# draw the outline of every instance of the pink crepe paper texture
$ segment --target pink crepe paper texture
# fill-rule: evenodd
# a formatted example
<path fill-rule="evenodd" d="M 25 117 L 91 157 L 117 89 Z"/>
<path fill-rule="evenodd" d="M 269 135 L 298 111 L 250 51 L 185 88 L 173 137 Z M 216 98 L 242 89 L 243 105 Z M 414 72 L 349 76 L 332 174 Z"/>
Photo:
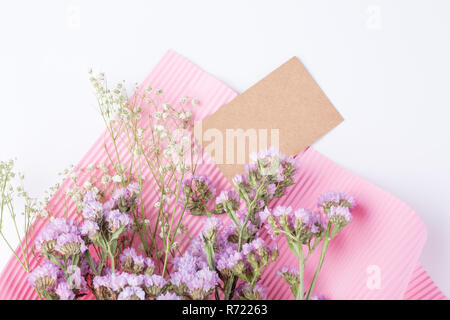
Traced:
<path fill-rule="evenodd" d="M 402 202 L 386 192 L 342 168 L 313 149 L 309 148 L 298 155 L 301 164 L 296 185 L 289 190 L 288 196 L 271 204 L 289 205 L 295 208 L 305 207 L 314 209 L 318 195 L 326 191 L 337 189 L 351 194 L 357 199 L 358 205 L 354 212 L 354 220 L 331 242 L 315 292 L 324 294 L 328 299 L 446 299 L 419 263 L 419 258 L 426 239 L 426 228 L 418 216 Z M 174 103 L 181 97 L 186 95 L 198 98 L 201 104 L 195 109 L 195 116 L 197 120 L 203 119 L 234 98 L 237 94 L 225 85 L 173 51 L 169 51 L 156 66 L 141 86 L 142 91 L 147 85 L 164 89 L 166 102 Z M 0 299 L 36 299 L 37 295 L 28 283 L 26 274 L 13 256 L 4 269 L 0 277 Z M 268 288 L 268 299 L 291 299 L 290 290 L 281 278 L 276 275 L 276 271 L 284 265 L 298 266 L 296 259 L 282 239 L 278 239 L 280 256 L 275 263 L 266 268 L 262 281 Z M 108 142 L 106 132 L 96 142 L 80 162 L 77 168 L 108 161 L 104 146 L 106 140 L 109 151 L 113 147 Z M 209 175 L 217 188 L 232 188 L 218 168 L 212 164 L 203 163 L 198 167 L 198 172 Z M 158 198 L 154 181 L 148 177 L 144 184 L 144 201 L 146 208 L 151 208 Z M 65 204 L 60 196 L 69 182 L 66 182 L 52 199 L 50 204 L 54 212 L 64 213 Z M 203 218 L 186 215 L 184 221 L 189 227 L 192 234 L 196 234 L 202 228 Z M 305 274 L 307 283 L 311 280 L 314 266 L 318 259 L 319 248 L 311 257 Z M 368 282 L 374 269 L 380 275 L 380 287 L 374 288 Z M 120 155 L 126 157 L 128 152 L 124 144 L 119 144 Z M 75 218 L 75 207 L 71 203 L 68 208 L 69 217 Z M 37 222 L 35 226 L 37 231 L 41 230 L 43 223 Z M 32 269 L 38 263 L 33 258 L 31 264 Z M 21 257 L 21 252 L 17 249 L 17 254 Z M 156 217 L 150 216 L 150 221 Z"/>

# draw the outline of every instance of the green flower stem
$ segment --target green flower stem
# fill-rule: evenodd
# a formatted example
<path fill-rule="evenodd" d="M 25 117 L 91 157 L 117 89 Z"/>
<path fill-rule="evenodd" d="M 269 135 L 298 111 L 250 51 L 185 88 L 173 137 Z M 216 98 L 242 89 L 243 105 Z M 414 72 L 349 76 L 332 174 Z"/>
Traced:
<path fill-rule="evenodd" d="M 301 243 L 296 243 L 298 244 L 292 244 L 295 249 L 295 254 L 297 255 L 299 262 L 299 270 L 298 285 L 295 299 L 298 300 L 303 300 L 304 298 L 304 270 L 305 262 L 303 256 L 303 249 Z"/>
<path fill-rule="evenodd" d="M 330 235 L 331 225 L 333 225 L 329 222 L 324 236 L 324 240 L 323 244 L 320 258 L 319 263 L 316 270 L 309 289 L 305 300 L 309 300 L 313 291 L 319 273 L 322 267 L 326 253 L 328 246 L 329 242 L 331 239 Z"/>
<path fill-rule="evenodd" d="M 229 212 L 229 215 L 233 220 L 240 228 L 238 242 L 238 251 L 242 251 L 242 241 L 243 233 L 246 227 L 248 222 L 257 200 L 261 192 L 265 186 L 265 179 L 264 182 L 259 186 L 257 190 L 254 198 L 252 202 L 248 206 L 248 212 L 244 222 L 241 227 L 239 221 L 233 212 L 231 215 Z M 229 282 L 224 293 L 224 299 L 229 300 L 232 298 L 236 284 L 237 280 L 234 274 L 232 274 L 229 280 Z"/>

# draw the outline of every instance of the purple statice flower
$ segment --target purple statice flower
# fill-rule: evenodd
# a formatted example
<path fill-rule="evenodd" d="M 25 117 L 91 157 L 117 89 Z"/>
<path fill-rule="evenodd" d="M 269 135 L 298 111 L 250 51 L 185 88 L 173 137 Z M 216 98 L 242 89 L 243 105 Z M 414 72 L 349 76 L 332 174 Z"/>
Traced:
<path fill-rule="evenodd" d="M 145 287 L 150 287 L 155 286 L 161 288 L 161 289 L 167 285 L 167 280 L 165 280 L 162 276 L 158 275 L 144 275 L 143 279 L 144 283 L 143 281 Z"/>
<path fill-rule="evenodd" d="M 140 192 L 138 183 L 132 183 L 125 188 L 123 187 L 116 190 L 112 195 L 111 199 L 117 203 L 117 207 L 122 213 L 130 212 L 134 211 L 136 207 L 139 203 L 139 198 L 138 196 Z"/>
<path fill-rule="evenodd" d="M 127 286 L 122 290 L 118 296 L 117 300 L 145 300 L 145 293 L 143 289 L 139 287 L 133 286 Z"/>
<path fill-rule="evenodd" d="M 212 293 L 212 289 L 217 285 L 219 277 L 215 271 L 210 270 L 205 258 L 192 255 L 188 250 L 184 255 L 173 260 L 174 268 L 174 272 L 171 273 L 170 283 L 178 288 L 178 292 L 184 296 L 188 296 L 194 299 L 205 299 Z"/>
<path fill-rule="evenodd" d="M 123 213 L 118 210 L 114 210 L 107 212 L 105 215 L 106 220 L 108 224 L 108 228 L 111 233 L 114 233 L 123 227 L 128 227 L 131 223 L 132 222 L 129 216 L 125 213 Z"/>
<path fill-rule="evenodd" d="M 107 212 L 112 210 L 117 209 L 118 202 L 116 201 L 118 200 L 111 199 L 105 202 L 104 202 L 102 206 L 103 212 Z"/>
<path fill-rule="evenodd" d="M 283 216 L 287 217 L 288 216 L 291 214 L 292 210 L 292 208 L 291 207 L 277 206 L 273 211 L 273 216 L 279 218 Z"/>
<path fill-rule="evenodd" d="M 194 261 L 196 258 L 196 261 L 197 265 L 201 260 L 202 267 L 206 262 L 206 256 L 202 237 L 198 236 L 194 238 L 193 238 L 190 243 L 188 249 L 187 247 L 187 251 L 193 258 L 194 259 L 189 261 Z M 179 258 L 175 258 L 175 261 L 173 261 L 174 264 Z"/>
<path fill-rule="evenodd" d="M 330 222 L 335 223 L 347 223 L 351 221 L 352 219 L 352 215 L 350 211 L 349 207 L 337 206 L 331 206 L 327 214 L 330 221 Z"/>
<path fill-rule="evenodd" d="M 242 252 L 245 256 L 246 255 L 253 251 L 258 251 L 258 249 L 265 246 L 265 244 L 262 238 L 256 238 L 256 239 L 249 243 L 244 244 L 242 248 Z"/>
<path fill-rule="evenodd" d="M 85 219 L 95 221 L 100 220 L 103 214 L 103 204 L 96 200 L 91 200 L 91 197 L 85 197 L 85 199 L 83 202 L 83 209 L 82 214 Z"/>
<path fill-rule="evenodd" d="M 284 180 L 283 172 L 283 168 L 282 164 L 286 157 L 283 153 L 272 147 L 269 148 L 269 149 L 261 151 L 257 153 L 253 153 L 250 155 L 250 159 L 257 164 L 258 170 L 260 174 L 264 177 L 273 177 L 274 181 L 280 182 Z"/>
<path fill-rule="evenodd" d="M 40 266 L 36 267 L 28 276 L 29 283 L 39 291 L 52 289 L 55 285 L 62 271 L 58 267 L 52 263 L 46 262 Z"/>
<path fill-rule="evenodd" d="M 208 268 L 204 268 L 197 271 L 190 281 L 186 283 L 187 288 L 188 288 L 193 299 L 198 300 L 207 299 L 219 282 L 219 278 L 216 272 L 211 270 Z"/>
<path fill-rule="evenodd" d="M 148 273 L 151 273 L 152 274 L 155 268 L 155 265 L 152 259 L 148 257 L 146 257 L 145 259 L 144 257 L 144 262 L 145 266 L 148 271 Z"/>
<path fill-rule="evenodd" d="M 58 235 L 59 235 L 57 231 L 52 228 L 49 228 L 49 224 L 36 238 L 35 243 L 36 249 L 42 253 L 45 254 L 51 253 L 55 247 Z"/>
<path fill-rule="evenodd" d="M 123 275 L 126 279 L 128 286 L 135 287 L 137 287 L 143 285 L 144 281 L 144 276 L 131 273 L 127 273 L 123 272 Z"/>
<path fill-rule="evenodd" d="M 268 206 L 264 207 L 264 210 L 259 212 L 258 215 L 258 216 L 261 221 L 261 223 L 265 223 L 266 222 L 268 217 L 272 215 L 272 214 L 269 208 L 267 207 Z"/>
<path fill-rule="evenodd" d="M 301 208 L 301 209 L 296 210 L 293 217 L 295 220 L 299 225 L 303 225 L 309 227 L 310 227 L 313 225 L 314 221 L 312 212 L 310 210 Z"/>
<path fill-rule="evenodd" d="M 195 174 L 190 178 L 183 180 L 183 191 L 179 200 L 179 204 L 192 214 L 197 215 L 205 215 L 205 209 L 211 199 L 213 199 L 216 193 L 216 189 L 212 185 L 211 181 L 204 175 L 199 175 Z"/>
<path fill-rule="evenodd" d="M 233 201 L 239 203 L 240 201 L 239 195 L 234 191 L 232 190 L 225 190 L 220 193 L 220 194 L 216 199 L 216 204 L 222 204 L 228 201 Z"/>
<path fill-rule="evenodd" d="M 57 285 L 55 291 L 55 292 L 58 296 L 59 300 L 73 300 L 75 299 L 75 295 L 73 291 L 69 285 L 65 280 L 61 280 Z"/>
<path fill-rule="evenodd" d="M 74 265 L 69 265 L 67 269 L 67 283 L 70 287 L 71 289 L 75 289 L 81 291 L 86 289 L 87 288 L 87 284 L 85 279 L 82 274 L 82 270 L 78 266 Z"/>
<path fill-rule="evenodd" d="M 296 277 L 299 275 L 299 274 L 298 270 L 290 266 L 284 265 L 281 269 L 277 271 L 277 275 L 282 276 L 286 274 L 292 275 Z"/>
<path fill-rule="evenodd" d="M 258 167 L 256 163 L 255 162 L 251 162 L 247 164 L 244 167 L 245 172 L 248 174 L 254 174 L 258 171 Z"/>
<path fill-rule="evenodd" d="M 58 236 L 56 245 L 55 246 L 55 250 L 59 252 L 63 255 L 71 255 L 80 254 L 84 253 L 87 249 L 86 245 L 80 235 L 76 233 L 63 233 Z"/>
<path fill-rule="evenodd" d="M 179 296 L 172 292 L 167 292 L 164 294 L 160 295 L 155 299 L 158 300 L 181 300 L 181 298 Z"/>
<path fill-rule="evenodd" d="M 145 265 L 144 258 L 136 253 L 135 249 L 133 248 L 126 248 L 126 250 L 125 248 L 120 256 L 120 260 L 122 268 L 128 272 L 134 272 L 133 268 L 134 270 L 135 268 L 138 273 L 144 269 Z"/>
<path fill-rule="evenodd" d="M 238 262 L 242 260 L 242 254 L 236 250 L 235 245 L 234 247 L 231 243 L 230 245 L 224 248 L 215 255 L 215 264 L 217 269 L 223 274 L 231 275 L 231 271 Z"/>
<path fill-rule="evenodd" d="M 272 198 L 274 195 L 276 191 L 277 187 L 275 184 L 268 184 L 266 188 L 267 198 Z"/>
<path fill-rule="evenodd" d="M 216 217 L 210 217 L 205 220 L 203 228 L 201 233 L 204 238 L 213 241 L 220 228 L 222 227 L 222 220 Z"/>
<path fill-rule="evenodd" d="M 267 288 L 262 285 L 258 283 L 254 286 L 253 292 L 255 299 L 256 300 L 266 300 L 267 298 Z"/>
<path fill-rule="evenodd" d="M 86 202 L 97 201 L 98 199 L 98 194 L 97 192 L 93 190 L 90 190 L 86 192 L 83 198 L 83 202 L 88 203 Z"/>
<path fill-rule="evenodd" d="M 122 198 L 127 200 L 130 198 L 131 194 L 130 190 L 127 188 L 120 188 L 115 191 L 114 192 L 111 198 L 112 199 L 117 201 Z"/>
<path fill-rule="evenodd" d="M 132 182 L 134 183 L 130 183 L 127 187 L 127 189 L 132 195 L 134 194 L 136 195 L 140 193 L 140 188 L 138 183 L 136 182 Z"/>
<path fill-rule="evenodd" d="M 232 181 L 236 187 L 242 184 L 247 184 L 249 183 L 249 179 L 247 175 L 245 174 L 238 174 L 233 177 Z"/>
<path fill-rule="evenodd" d="M 343 206 L 348 207 L 352 209 L 356 206 L 356 202 L 354 198 L 351 196 L 339 191 L 330 191 L 321 195 L 318 200 L 318 207 L 323 207 L 324 209 L 328 209 L 333 206 Z"/>
<path fill-rule="evenodd" d="M 215 210 L 217 214 L 220 214 L 228 212 L 234 212 L 238 210 L 240 206 L 240 198 L 238 194 L 233 190 L 223 190 L 216 199 L 216 208 Z"/>
<path fill-rule="evenodd" d="M 167 280 L 165 280 L 162 276 L 158 275 L 150 275 L 146 274 L 143 278 L 143 286 L 145 291 L 148 295 L 152 297 L 156 297 L 159 296 L 167 284 Z"/>
<path fill-rule="evenodd" d="M 85 220 L 81 226 L 81 228 L 80 230 L 82 235 L 84 236 L 95 237 L 95 236 L 98 232 L 100 229 L 97 223 L 91 220 Z"/>
<path fill-rule="evenodd" d="M 252 290 L 248 283 L 244 282 L 240 284 L 236 290 L 236 298 L 240 300 L 263 300 L 267 299 L 267 289 L 263 286 L 257 283 Z"/>
<path fill-rule="evenodd" d="M 104 288 L 112 290 L 114 292 L 118 292 L 128 284 L 127 273 L 122 273 L 117 272 L 113 273 L 109 273 L 103 276 L 98 276 L 94 277 L 93 284 L 95 289 L 99 289 L 103 287 Z"/>

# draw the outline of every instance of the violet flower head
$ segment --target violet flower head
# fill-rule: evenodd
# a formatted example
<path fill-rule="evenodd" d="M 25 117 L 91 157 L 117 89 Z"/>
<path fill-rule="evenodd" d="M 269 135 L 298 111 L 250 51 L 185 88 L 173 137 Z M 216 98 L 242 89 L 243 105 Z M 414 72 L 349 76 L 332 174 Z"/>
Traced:
<path fill-rule="evenodd" d="M 205 220 L 204 225 L 202 231 L 202 236 L 206 239 L 210 239 L 208 240 L 214 241 L 215 237 L 219 230 L 222 226 L 222 220 L 216 217 L 210 217 Z"/>
<path fill-rule="evenodd" d="M 354 198 L 351 196 L 342 192 L 338 191 L 330 191 L 321 195 L 318 200 L 318 207 L 322 207 L 326 210 L 333 206 L 342 206 L 347 207 L 351 210 L 356 206 L 356 202 Z"/>
<path fill-rule="evenodd" d="M 59 300 L 73 300 L 75 299 L 75 295 L 73 291 L 70 287 L 68 283 L 64 280 L 63 280 L 59 282 L 56 287 L 55 292 L 58 296 Z"/>
<path fill-rule="evenodd" d="M 194 215 L 201 215 L 205 214 L 205 210 L 210 200 L 213 199 L 216 193 L 216 189 L 212 185 L 211 181 L 204 175 L 199 175 L 195 174 L 190 178 L 184 180 L 183 185 L 183 191 L 180 198 L 179 203 L 187 210 Z"/>
<path fill-rule="evenodd" d="M 118 296 L 117 300 L 145 300 L 145 293 L 143 289 L 139 287 L 131 286 L 127 286 L 122 290 Z"/>
<path fill-rule="evenodd" d="M 292 267 L 288 266 L 284 266 L 279 270 L 277 271 L 277 275 L 281 276 L 288 284 L 294 287 L 296 287 L 298 284 L 298 280 L 299 274 L 298 270 Z"/>
<path fill-rule="evenodd" d="M 43 253 L 51 253 L 56 245 L 57 240 L 60 235 L 65 234 L 71 234 L 80 235 L 79 225 L 73 220 L 68 220 L 61 218 L 56 218 L 44 227 L 42 231 L 37 237 L 35 242 L 37 250 L 41 251 Z"/>
<path fill-rule="evenodd" d="M 245 174 L 238 174 L 233 177 L 232 181 L 236 187 L 237 186 L 244 184 L 248 184 L 249 183 L 249 179 L 247 175 Z"/>
<path fill-rule="evenodd" d="M 122 213 L 121 211 L 117 210 L 113 210 L 106 213 L 105 217 L 108 224 L 108 228 L 111 233 L 114 233 L 119 230 L 119 229 L 128 227 L 131 223 L 132 222 L 130 218 L 126 213 Z"/>
<path fill-rule="evenodd" d="M 240 198 L 238 194 L 233 190 L 223 190 L 220 194 L 216 199 L 216 207 L 217 213 L 219 213 L 230 212 L 230 211 L 234 212 L 239 209 L 240 203 Z"/>
<path fill-rule="evenodd" d="M 82 254 L 87 250 L 87 248 L 83 240 L 79 234 L 73 233 L 65 233 L 58 236 L 56 245 L 55 246 L 55 250 L 64 255 L 70 256 Z"/>
<path fill-rule="evenodd" d="M 352 215 L 350 211 L 349 207 L 337 206 L 331 206 L 329 210 L 327 215 L 328 215 L 330 222 L 339 224 L 340 223 L 347 223 L 351 221 L 352 219 Z"/>
<path fill-rule="evenodd" d="M 47 291 L 52 289 L 55 285 L 57 281 L 58 277 L 62 272 L 57 266 L 49 262 L 47 262 L 42 265 L 37 267 L 31 272 L 29 273 L 28 277 L 29 283 L 39 291 Z"/>
<path fill-rule="evenodd" d="M 82 274 L 82 270 L 78 266 L 74 265 L 69 265 L 66 272 L 67 272 L 67 283 L 71 289 L 75 289 L 79 291 L 82 291 L 87 289 L 87 284 L 85 279 Z"/>
<path fill-rule="evenodd" d="M 85 199 L 83 202 L 83 209 L 82 214 L 84 218 L 88 220 L 97 221 L 101 219 L 103 214 L 103 206 L 99 201 L 95 200 L 90 200 L 93 198 L 89 197 L 85 197 Z"/>
<path fill-rule="evenodd" d="M 244 282 L 240 284 L 236 290 L 236 299 L 241 300 L 263 300 L 267 299 L 267 289 L 263 286 L 258 283 L 254 286 L 253 291 L 251 288 L 248 283 Z"/>
<path fill-rule="evenodd" d="M 283 216 L 287 216 L 286 217 L 290 215 L 292 211 L 292 209 L 291 207 L 277 206 L 273 211 L 273 216 L 279 218 Z"/>
<path fill-rule="evenodd" d="M 164 294 L 160 295 L 155 299 L 158 300 L 181 300 L 181 298 L 179 296 L 172 292 L 167 292 Z"/>
<path fill-rule="evenodd" d="M 84 236 L 88 236 L 91 238 L 95 238 L 95 237 L 100 229 L 97 223 L 91 220 L 85 220 L 82 225 L 80 230 L 82 235 Z"/>
<path fill-rule="evenodd" d="M 126 250 L 125 248 L 120 256 L 120 261 L 122 269 L 128 272 L 135 273 L 142 273 L 145 267 L 145 260 L 142 256 L 137 254 L 134 248 L 126 248 Z"/>

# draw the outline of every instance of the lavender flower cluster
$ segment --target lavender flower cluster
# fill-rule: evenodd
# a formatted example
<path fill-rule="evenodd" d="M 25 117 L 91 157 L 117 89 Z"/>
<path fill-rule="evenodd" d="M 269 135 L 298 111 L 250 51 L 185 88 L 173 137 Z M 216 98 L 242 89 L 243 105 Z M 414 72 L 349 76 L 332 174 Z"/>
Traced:
<path fill-rule="evenodd" d="M 263 269 L 278 259 L 277 243 L 268 245 L 281 235 L 285 237 L 291 249 L 299 260 L 299 269 L 285 267 L 277 272 L 288 283 L 295 298 L 300 299 L 322 299 L 322 295 L 312 295 L 317 276 L 322 265 L 328 243 L 344 227 L 351 221 L 355 202 L 352 197 L 340 192 L 328 192 L 320 197 L 318 203 L 319 210 L 297 209 L 281 206 L 270 208 L 270 201 L 284 196 L 293 184 L 299 165 L 297 159 L 272 149 L 251 155 L 252 161 L 245 166 L 245 173 L 236 175 L 233 179 L 235 189 L 221 191 L 218 195 L 211 181 L 206 176 L 195 174 L 183 182 L 180 198 L 181 209 L 195 216 L 207 216 L 200 234 L 192 239 L 184 253 L 174 256 L 166 267 L 168 257 L 141 255 L 133 244 L 133 231 L 136 230 L 134 217 L 139 205 L 140 187 L 135 183 L 115 191 L 106 202 L 103 194 L 93 190 L 86 193 L 82 202 L 82 223 L 59 218 L 48 224 L 36 239 L 36 248 L 46 261 L 29 275 L 30 284 L 46 299 L 75 299 L 90 293 L 97 299 L 114 300 L 140 300 L 209 299 L 213 296 L 217 299 L 259 300 L 267 298 L 267 290 L 263 284 Z M 309 290 L 304 291 L 304 268 L 310 254 L 322 242 L 322 254 Z M 162 271 L 159 264 L 164 259 Z M 266 237 L 267 232 L 272 238 Z"/>
<path fill-rule="evenodd" d="M 61 218 L 56 218 L 46 225 L 35 241 L 35 247 L 45 260 L 43 264 L 34 269 L 29 275 L 30 284 L 46 299 L 74 299 L 87 294 L 88 290 L 92 290 L 90 283 L 103 273 L 108 268 L 106 264 L 109 258 L 110 269 L 114 270 L 119 238 L 124 235 L 132 225 L 131 213 L 135 210 L 137 203 L 138 186 L 134 183 L 125 188 L 116 189 L 110 200 L 100 203 L 100 195 L 95 191 L 89 191 L 84 195 L 82 215 L 85 221 L 80 225 L 77 221 Z M 153 272 L 154 265 L 151 261 L 144 259 L 140 260 L 137 255 L 133 254 L 133 249 L 129 249 L 123 253 L 124 257 L 121 261 L 125 268 L 138 273 L 142 271 Z M 98 257 L 92 257 L 89 247 L 94 247 Z M 127 253 L 131 260 L 127 258 Z"/>

